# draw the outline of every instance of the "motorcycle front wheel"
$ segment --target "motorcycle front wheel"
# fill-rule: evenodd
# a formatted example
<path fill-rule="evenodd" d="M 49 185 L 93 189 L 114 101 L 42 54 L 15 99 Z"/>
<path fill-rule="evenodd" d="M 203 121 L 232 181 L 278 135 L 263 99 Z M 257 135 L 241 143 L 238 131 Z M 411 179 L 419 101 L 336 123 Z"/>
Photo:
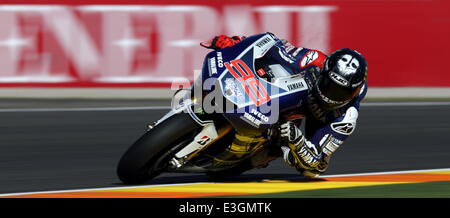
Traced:
<path fill-rule="evenodd" d="M 172 116 L 157 125 L 142 136 L 127 150 L 120 160 L 116 171 L 119 178 L 124 184 L 141 184 L 146 182 L 162 173 L 167 166 L 170 159 L 175 153 L 178 150 L 192 141 L 196 134 L 201 130 L 202 126 L 196 122 L 186 113 L 180 113 Z"/>

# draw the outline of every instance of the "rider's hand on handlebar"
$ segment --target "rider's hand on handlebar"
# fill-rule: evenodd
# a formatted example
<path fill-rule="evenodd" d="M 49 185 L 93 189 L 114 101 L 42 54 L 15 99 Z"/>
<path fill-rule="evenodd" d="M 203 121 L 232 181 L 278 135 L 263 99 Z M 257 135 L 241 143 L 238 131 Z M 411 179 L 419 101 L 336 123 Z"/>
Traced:
<path fill-rule="evenodd" d="M 292 152 L 290 152 L 286 147 L 281 149 L 284 153 L 283 157 L 289 165 L 294 165 L 298 168 L 311 170 L 316 168 L 321 162 L 322 155 L 322 151 L 313 144 L 306 140 L 301 131 L 294 123 L 289 121 L 279 126 L 282 139 L 289 141 L 288 142 L 289 147 Z"/>
<path fill-rule="evenodd" d="M 217 50 L 215 49 L 222 49 L 227 47 L 231 47 L 244 39 L 246 38 L 243 36 L 235 36 L 231 37 L 224 35 L 221 35 L 214 37 L 211 41 L 199 43 L 201 44 L 200 45 L 206 48 Z"/>
<path fill-rule="evenodd" d="M 290 143 L 295 144 L 293 145 L 298 145 L 300 142 L 304 137 L 300 129 L 292 122 L 288 121 L 280 126 L 280 129 L 281 137 L 286 140 Z"/>

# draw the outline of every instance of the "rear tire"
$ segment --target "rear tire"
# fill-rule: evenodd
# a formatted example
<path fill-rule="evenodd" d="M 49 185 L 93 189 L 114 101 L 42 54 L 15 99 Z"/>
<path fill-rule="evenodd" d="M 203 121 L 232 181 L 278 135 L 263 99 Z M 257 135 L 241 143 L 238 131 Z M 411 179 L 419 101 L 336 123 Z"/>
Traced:
<path fill-rule="evenodd" d="M 125 153 L 122 157 L 117 167 L 117 174 L 120 180 L 126 184 L 141 184 L 157 176 L 163 172 L 173 154 L 185 144 L 191 142 L 196 132 L 203 127 L 192 119 L 188 113 L 180 113 L 180 114 L 176 114 L 168 118 L 147 132 L 134 143 Z"/>

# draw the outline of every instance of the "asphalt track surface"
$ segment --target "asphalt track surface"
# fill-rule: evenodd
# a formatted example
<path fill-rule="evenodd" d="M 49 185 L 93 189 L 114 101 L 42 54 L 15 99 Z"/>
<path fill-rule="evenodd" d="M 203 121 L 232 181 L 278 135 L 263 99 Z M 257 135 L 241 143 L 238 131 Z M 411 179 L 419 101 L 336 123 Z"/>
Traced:
<path fill-rule="evenodd" d="M 147 124 L 155 121 L 169 110 L 163 106 L 170 106 L 170 101 L 157 100 L 50 100 L 2 99 L 0 106 L 0 193 L 9 193 L 123 186 L 115 175 L 115 168 L 122 154 L 145 130 Z M 357 128 L 353 134 L 333 157 L 330 167 L 324 175 L 426 169 L 450 168 L 450 101 L 442 104 L 427 104 L 407 103 L 402 105 L 390 104 L 361 105 Z M 295 170 L 287 166 L 280 160 L 274 160 L 267 168 L 251 170 L 240 177 L 241 181 L 256 181 L 265 179 L 296 178 L 300 177 Z M 165 173 L 147 184 L 167 184 L 211 181 L 204 174 L 187 174 Z M 151 107 L 144 110 L 140 107 Z"/>

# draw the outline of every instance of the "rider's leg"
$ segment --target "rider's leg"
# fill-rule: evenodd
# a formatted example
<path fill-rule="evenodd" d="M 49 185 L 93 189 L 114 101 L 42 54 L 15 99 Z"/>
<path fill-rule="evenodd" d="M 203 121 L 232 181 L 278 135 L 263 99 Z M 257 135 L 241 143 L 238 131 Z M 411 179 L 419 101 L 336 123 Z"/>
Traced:
<path fill-rule="evenodd" d="M 240 134 L 236 132 L 235 138 L 231 145 L 221 154 L 218 157 L 214 158 L 214 165 L 217 166 L 232 165 L 242 160 L 246 156 L 250 154 L 267 140 L 262 137 L 253 137 Z"/>

